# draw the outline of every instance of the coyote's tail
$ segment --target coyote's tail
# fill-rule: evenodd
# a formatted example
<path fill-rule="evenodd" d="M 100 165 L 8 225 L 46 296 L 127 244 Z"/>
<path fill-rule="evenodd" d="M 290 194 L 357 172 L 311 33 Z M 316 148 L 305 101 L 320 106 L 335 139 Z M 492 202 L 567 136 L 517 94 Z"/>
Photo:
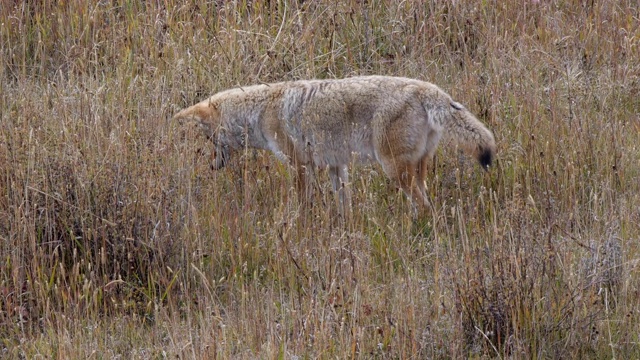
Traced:
<path fill-rule="evenodd" d="M 445 118 L 442 125 L 445 127 L 445 136 L 450 138 L 456 142 L 464 149 L 472 154 L 479 162 L 482 167 L 487 170 L 494 160 L 496 152 L 496 146 L 494 137 L 490 130 L 462 105 L 454 101 L 450 101 L 450 115 Z"/>

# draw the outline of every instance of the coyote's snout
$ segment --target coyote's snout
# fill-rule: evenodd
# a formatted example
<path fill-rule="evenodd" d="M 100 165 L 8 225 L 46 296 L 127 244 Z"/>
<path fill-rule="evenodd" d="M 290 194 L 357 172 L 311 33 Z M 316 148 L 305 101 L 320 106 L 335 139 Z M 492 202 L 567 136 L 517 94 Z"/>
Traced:
<path fill-rule="evenodd" d="M 407 78 L 380 76 L 369 76 L 334 80 L 316 80 L 285 82 L 251 86 L 223 91 L 176 114 L 173 119 L 197 122 L 214 143 L 213 168 L 218 169 L 225 165 L 234 151 L 248 147 L 271 150 L 280 160 L 289 162 L 298 169 L 297 188 L 299 195 L 305 190 L 305 166 L 310 165 L 328 169 L 334 191 L 338 192 L 341 205 L 349 209 L 350 201 L 347 166 L 355 159 L 359 162 L 377 161 L 389 177 L 421 208 L 428 205 L 425 183 L 428 163 L 433 157 L 442 136 L 450 138 L 475 157 L 485 170 L 490 166 L 495 156 L 496 147 L 493 135 L 477 118 L 438 87 L 430 83 Z"/>

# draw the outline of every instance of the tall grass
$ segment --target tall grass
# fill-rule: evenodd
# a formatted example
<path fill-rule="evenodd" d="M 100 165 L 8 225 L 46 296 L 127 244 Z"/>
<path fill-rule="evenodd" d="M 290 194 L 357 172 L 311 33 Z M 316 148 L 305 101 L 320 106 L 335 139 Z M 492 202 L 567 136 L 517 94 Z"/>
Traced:
<path fill-rule="evenodd" d="M 640 255 L 640 9 L 635 1 L 452 1 L 448 2 L 334 1 L 300 2 L 278 1 L 91 1 L 0 3 L 0 355 L 11 358 L 86 358 L 92 356 L 138 358 L 448 358 L 473 357 L 557 358 L 639 358 L 640 278 L 638 271 Z M 313 209 L 298 206 L 289 169 L 267 153 L 249 151 L 220 172 L 209 171 L 210 144 L 192 129 L 179 127 L 168 119 L 178 110 L 227 87 L 302 78 L 337 78 L 360 74 L 385 74 L 421 78 L 438 84 L 479 116 L 495 133 L 499 148 L 497 165 L 487 175 L 445 143 L 439 152 L 427 184 L 435 210 L 430 218 L 414 222 L 405 199 L 388 183 L 377 166 L 353 169 L 355 215 L 347 222 L 338 223 L 326 174 L 320 174 Z"/>

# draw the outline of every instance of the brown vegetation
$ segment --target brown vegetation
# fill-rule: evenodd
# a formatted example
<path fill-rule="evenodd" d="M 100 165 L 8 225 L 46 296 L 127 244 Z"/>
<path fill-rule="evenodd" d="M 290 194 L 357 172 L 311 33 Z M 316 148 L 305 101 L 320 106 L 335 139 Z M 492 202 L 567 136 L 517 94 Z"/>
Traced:
<path fill-rule="evenodd" d="M 636 1 L 354 1 L 213 1 L 78 1 L 0 2 L 0 356 L 11 358 L 87 358 L 91 356 L 135 358 L 456 358 L 469 356 L 531 358 L 640 358 L 640 248 L 640 9 Z M 435 212 L 420 224 L 412 222 L 407 200 L 390 188 L 378 167 L 359 167 L 353 174 L 354 215 L 348 223 L 336 224 L 328 179 L 319 180 L 315 208 L 304 210 L 297 205 L 289 169 L 268 153 L 250 151 L 228 168 L 212 173 L 207 159 L 212 145 L 191 129 L 169 121 L 177 110 L 231 86 L 307 78 L 338 78 L 360 74 L 410 76 L 435 83 L 465 105 L 493 130 L 498 144 L 498 164 L 487 174 L 444 143 L 426 184 Z"/>

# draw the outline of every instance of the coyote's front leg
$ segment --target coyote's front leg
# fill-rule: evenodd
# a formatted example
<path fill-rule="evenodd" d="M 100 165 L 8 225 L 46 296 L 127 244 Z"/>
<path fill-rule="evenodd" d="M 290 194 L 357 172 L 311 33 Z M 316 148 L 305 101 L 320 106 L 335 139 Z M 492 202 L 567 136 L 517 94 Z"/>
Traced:
<path fill-rule="evenodd" d="M 349 183 L 349 177 L 347 165 L 341 165 L 337 166 L 329 166 L 329 173 L 332 184 L 334 195 L 337 199 L 337 203 L 340 215 L 342 215 L 345 219 L 350 217 L 352 209 L 351 206 L 351 187 Z"/>

